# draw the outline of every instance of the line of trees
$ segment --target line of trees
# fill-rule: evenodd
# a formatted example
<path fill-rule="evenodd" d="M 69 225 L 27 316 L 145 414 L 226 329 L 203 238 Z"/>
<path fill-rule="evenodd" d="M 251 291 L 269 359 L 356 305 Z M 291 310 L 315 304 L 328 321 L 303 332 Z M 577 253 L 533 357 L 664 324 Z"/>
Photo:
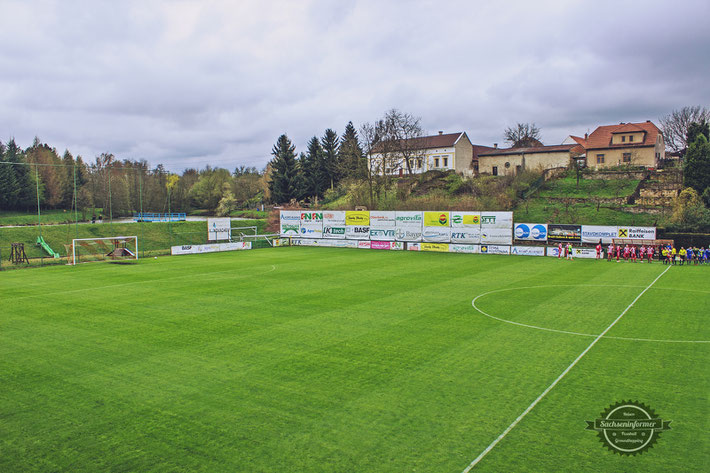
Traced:
<path fill-rule="evenodd" d="M 25 149 L 20 148 L 12 138 L 5 144 L 0 141 L 0 211 L 36 212 L 38 203 L 42 209 L 78 210 L 84 218 L 96 211 L 115 216 L 129 215 L 142 209 L 147 212 L 187 212 L 198 208 L 227 215 L 234 210 L 256 207 L 268 199 L 268 186 L 265 172 L 253 167 L 239 166 L 232 172 L 223 168 L 186 169 L 182 174 L 168 172 L 161 164 L 153 168 L 144 160 L 117 159 L 112 153 L 103 153 L 95 158 L 95 162 L 87 163 L 80 156 L 74 157 L 67 149 L 61 157 L 55 149 L 35 138 L 33 144 Z"/>

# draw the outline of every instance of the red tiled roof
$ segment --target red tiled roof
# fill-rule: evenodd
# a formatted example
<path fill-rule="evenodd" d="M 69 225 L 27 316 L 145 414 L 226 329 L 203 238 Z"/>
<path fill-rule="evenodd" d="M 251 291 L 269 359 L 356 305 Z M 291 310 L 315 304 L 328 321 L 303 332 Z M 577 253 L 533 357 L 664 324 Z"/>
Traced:
<path fill-rule="evenodd" d="M 407 148 L 411 150 L 427 149 L 452 147 L 465 132 L 456 132 L 458 133 L 440 134 L 405 140 Z M 381 149 L 382 145 L 380 144 L 373 147 L 373 152 L 377 153 Z"/>
<path fill-rule="evenodd" d="M 654 146 L 658 136 L 661 132 L 656 125 L 649 121 L 640 123 L 629 123 L 616 125 L 602 126 L 598 127 L 582 144 L 587 149 L 603 149 L 605 148 Z M 621 143 L 612 145 L 612 135 L 620 133 L 632 133 L 635 132 L 644 132 L 644 141 L 636 143 Z"/>
<path fill-rule="evenodd" d="M 489 150 L 478 154 L 480 156 L 486 156 L 509 155 L 526 153 L 524 154 L 541 153 L 560 152 L 569 151 L 577 145 L 567 144 L 555 145 L 531 147 L 496 149 Z"/>

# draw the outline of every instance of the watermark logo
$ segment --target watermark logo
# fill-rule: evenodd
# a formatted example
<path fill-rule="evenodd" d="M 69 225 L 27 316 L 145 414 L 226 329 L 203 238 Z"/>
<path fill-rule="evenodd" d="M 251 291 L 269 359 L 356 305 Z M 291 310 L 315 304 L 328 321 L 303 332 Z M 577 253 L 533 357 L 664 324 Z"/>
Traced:
<path fill-rule="evenodd" d="M 601 442 L 610 450 L 621 455 L 634 455 L 643 453 L 652 447 L 659 439 L 661 432 L 670 430 L 670 420 L 663 420 L 649 407 L 637 401 L 622 401 L 611 405 L 600 414 L 600 418 L 587 422 L 586 430 L 592 430 L 596 431 Z"/>

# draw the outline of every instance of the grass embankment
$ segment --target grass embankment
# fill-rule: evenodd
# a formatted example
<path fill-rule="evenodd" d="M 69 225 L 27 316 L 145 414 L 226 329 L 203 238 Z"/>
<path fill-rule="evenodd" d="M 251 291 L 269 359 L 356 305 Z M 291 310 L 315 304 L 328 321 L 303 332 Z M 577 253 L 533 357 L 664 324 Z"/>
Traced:
<path fill-rule="evenodd" d="M 42 210 L 40 215 L 42 224 L 74 223 L 77 216 L 79 222 L 91 220 L 92 214 L 100 215 L 102 210 L 97 208 L 94 212 L 88 210 L 85 212 L 80 212 L 75 216 L 74 212 L 60 209 L 56 210 Z M 0 226 L 15 225 L 38 225 L 38 216 L 35 208 L 34 213 L 30 212 L 0 211 Z"/>
<path fill-rule="evenodd" d="M 165 222 L 141 223 L 106 223 L 70 225 L 54 225 L 42 226 L 42 236 L 52 249 L 61 255 L 66 256 L 65 245 L 70 245 L 72 240 L 76 238 L 93 238 L 117 236 L 138 236 L 140 255 L 144 256 L 169 253 L 170 246 L 178 245 L 207 243 L 207 222 L 177 222 L 169 223 Z M 64 261 L 52 261 L 44 251 L 36 245 L 36 240 L 39 235 L 39 226 L 26 226 L 13 228 L 0 227 L 0 248 L 2 252 L 3 266 L 7 266 L 10 253 L 10 243 L 17 242 L 24 243 L 28 258 L 45 258 L 40 262 L 34 264 L 45 264 Z M 264 233 L 265 220 L 248 220 L 239 222 L 235 227 L 252 226 L 257 226 L 259 234 Z"/>

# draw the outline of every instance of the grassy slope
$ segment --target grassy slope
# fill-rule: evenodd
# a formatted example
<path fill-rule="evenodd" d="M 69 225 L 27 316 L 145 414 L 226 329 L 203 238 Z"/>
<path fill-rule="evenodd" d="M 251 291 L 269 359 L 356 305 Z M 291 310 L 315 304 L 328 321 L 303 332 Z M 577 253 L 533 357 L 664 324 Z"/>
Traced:
<path fill-rule="evenodd" d="M 59 225 L 43 226 L 42 231 L 43 238 L 52 248 L 63 256 L 65 255 L 65 244 L 71 244 L 71 240 L 75 238 L 85 238 L 119 236 L 139 236 L 139 247 L 149 253 L 169 250 L 171 245 L 205 243 L 207 239 L 207 231 L 206 222 L 174 222 L 170 224 L 166 222 L 110 224 L 107 222 L 99 224 Z M 11 242 L 23 242 L 28 258 L 34 258 L 47 255 L 39 248 L 35 244 L 39 231 L 38 227 L 29 227 L 7 228 L 0 227 L 0 245 L 5 261 L 9 256 L 9 248 Z M 260 234 L 265 226 L 265 220 L 252 220 L 233 222 L 233 227 L 258 226 Z"/>
<path fill-rule="evenodd" d="M 152 259 L 129 266 L 99 264 L 0 274 L 3 290 L 13 294 L 13 302 L 0 316 L 0 471 L 447 471 L 460 472 L 592 341 L 588 338 L 526 329 L 486 318 L 471 309 L 471 298 L 490 290 L 524 286 L 598 284 L 616 287 L 567 287 L 499 293 L 478 299 L 483 309 L 496 315 L 558 328 L 599 333 L 665 268 L 661 265 L 623 264 L 589 261 L 566 262 L 545 258 L 400 253 L 329 249 L 284 249 Z M 709 346 L 602 340 L 507 438 L 480 465 L 483 471 L 698 471 L 710 458 L 705 435 L 708 429 Z M 706 319 L 710 300 L 705 289 L 709 267 L 673 268 L 626 315 L 609 335 L 710 340 Z M 609 404 L 630 397 L 647 403 L 675 425 L 648 454 L 624 459 L 607 452 L 584 424 Z"/>
<path fill-rule="evenodd" d="M 36 213 L 5 211 L 0 211 L 0 226 L 9 225 L 36 225 L 38 222 L 38 217 Z M 75 220 L 75 215 L 72 211 L 58 210 L 42 210 L 40 218 L 43 224 L 67 223 L 65 222 L 73 223 Z M 78 212 L 78 218 L 80 222 L 84 220 L 84 212 Z M 86 211 L 86 220 L 90 220 L 92 213 L 91 211 Z M 101 213 L 101 209 L 97 209 L 96 212 L 97 215 Z"/>

